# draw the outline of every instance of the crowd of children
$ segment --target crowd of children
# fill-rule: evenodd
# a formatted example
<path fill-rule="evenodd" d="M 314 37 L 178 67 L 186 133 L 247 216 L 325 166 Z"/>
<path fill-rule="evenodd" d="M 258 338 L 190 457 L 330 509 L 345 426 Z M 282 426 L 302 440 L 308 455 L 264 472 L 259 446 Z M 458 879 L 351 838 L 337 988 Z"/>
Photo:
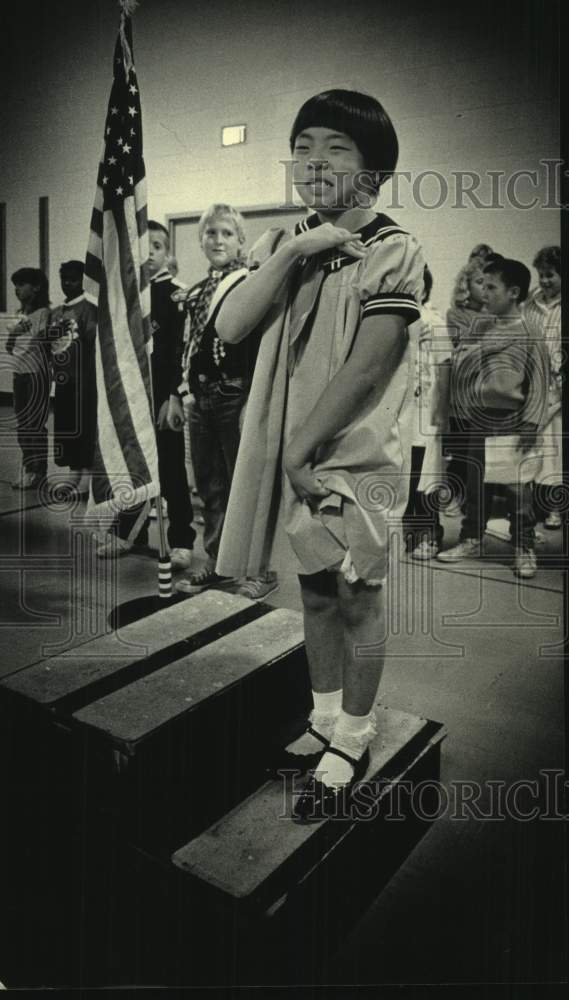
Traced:
<path fill-rule="evenodd" d="M 540 283 L 529 293 L 530 273 L 523 263 L 510 260 L 479 243 L 458 275 L 445 322 L 430 302 L 434 277 L 425 265 L 419 318 L 408 328 L 415 369 L 414 399 L 410 411 L 409 495 L 402 521 L 408 550 L 414 559 L 453 562 L 480 554 L 483 535 L 497 495 L 506 501 L 515 553 L 515 574 L 524 579 L 535 575 L 535 523 L 554 529 L 562 525 L 557 491 L 562 482 L 561 347 L 561 248 L 551 245 L 540 250 L 533 261 Z M 197 233 L 209 267 L 206 277 L 188 289 L 173 276 L 178 267 L 169 253 L 169 232 L 157 222 L 149 223 L 152 318 L 154 344 L 152 366 L 161 489 L 168 506 L 168 537 L 173 568 L 193 571 L 177 583 L 178 591 L 193 594 L 209 587 L 236 586 L 250 598 L 262 597 L 276 589 L 276 576 L 267 570 L 240 580 L 216 573 L 216 562 L 240 441 L 242 422 L 257 357 L 261 327 L 239 344 L 224 343 L 216 333 L 215 295 L 222 281 L 224 295 L 247 275 L 244 220 L 231 205 L 215 203 L 202 215 Z M 12 357 L 14 406 L 23 465 L 13 488 L 25 490 L 37 487 L 47 476 L 47 420 L 52 377 L 54 382 L 54 462 L 67 469 L 66 486 L 80 493 L 92 463 L 96 435 L 95 312 L 82 293 L 83 263 L 71 259 L 60 266 L 63 305 L 50 310 L 47 278 L 40 269 L 22 267 L 11 276 L 22 313 L 10 331 L 5 348 Z M 124 554 L 148 539 L 148 508 L 144 506 L 122 513 L 97 552 L 102 559 Z M 185 463 L 184 423 L 189 439 L 196 490 L 203 504 L 205 565 L 193 567 L 194 516 Z M 443 550 L 442 510 L 463 515 L 459 544 Z M 505 481 L 507 467 L 512 471 L 512 484 Z"/>
<path fill-rule="evenodd" d="M 541 286 L 530 294 L 530 271 L 523 263 L 501 256 L 484 243 L 475 247 L 459 276 L 445 323 L 429 301 L 434 280 L 415 238 L 373 207 L 383 183 L 394 171 L 398 156 L 397 134 L 388 115 L 376 99 L 351 91 L 332 89 L 306 101 L 296 116 L 290 137 L 295 189 L 312 212 L 291 232 L 272 228 L 244 256 L 245 232 L 242 216 L 229 204 L 213 204 L 201 218 L 197 233 L 208 265 L 207 275 L 188 289 L 175 280 L 167 229 L 149 222 L 152 338 L 152 376 L 161 488 L 168 505 L 168 539 L 174 565 L 186 572 L 177 589 L 193 595 L 208 587 L 236 587 L 252 598 L 264 597 L 278 585 L 270 567 L 277 520 L 285 527 L 300 583 L 314 708 L 298 738 L 274 764 L 310 772 L 293 812 L 298 820 L 318 819 L 344 804 L 367 765 L 367 749 L 375 731 L 373 708 L 384 660 L 385 616 L 383 585 L 388 571 L 390 526 L 399 515 L 414 559 L 453 562 L 479 554 L 494 495 L 501 490 L 507 503 L 518 578 L 535 575 L 535 526 L 540 504 L 546 526 L 560 526 L 555 487 L 560 483 L 561 356 L 560 311 L 561 276 L 559 247 L 544 247 L 533 260 Z M 23 267 L 12 276 L 22 312 L 6 343 L 15 360 L 14 403 L 23 458 L 19 489 L 33 488 L 46 476 L 48 399 L 52 372 L 56 371 L 55 458 L 72 469 L 77 487 L 92 458 L 96 418 L 93 385 L 94 317 L 81 296 L 82 265 L 71 261 L 60 268 L 65 304 L 50 315 L 47 282 L 41 271 Z M 125 554 L 147 537 L 148 507 L 123 513 L 97 554 L 105 558 Z M 205 566 L 193 566 L 194 518 L 185 465 L 183 429 L 187 427 L 196 486 L 203 505 Z M 440 508 L 453 491 L 463 517 L 459 542 L 444 550 Z M 389 503 L 376 501 L 377 491 L 390 497 Z"/>
<path fill-rule="evenodd" d="M 434 277 L 425 265 L 419 318 L 408 328 L 415 369 L 414 397 L 410 412 L 409 494 L 403 520 L 407 548 L 414 559 L 453 562 L 480 554 L 484 532 L 496 496 L 505 499 L 515 551 L 514 570 L 521 579 L 536 575 L 534 523 L 553 529 L 561 527 L 558 489 L 562 482 L 561 345 L 561 248 L 551 245 L 540 250 L 533 261 L 540 284 L 529 293 L 530 271 L 521 263 L 503 257 L 486 244 L 478 244 L 458 274 L 445 322 L 430 302 Z M 176 584 L 179 591 L 192 594 L 211 586 L 236 588 L 255 599 L 276 590 L 276 576 L 267 570 L 240 580 L 215 572 L 218 552 L 239 447 L 243 417 L 258 353 L 261 327 L 239 344 L 224 343 L 216 333 L 215 296 L 222 281 L 224 295 L 247 275 L 244 220 L 231 205 L 215 203 L 202 215 L 197 232 L 208 266 L 207 276 L 189 289 L 176 279 L 177 264 L 170 255 L 168 230 L 157 222 L 149 222 L 153 348 L 152 371 L 161 486 L 169 518 L 168 537 L 173 568 L 192 571 Z M 82 292 L 83 263 L 71 259 L 60 266 L 63 305 L 50 310 L 48 284 L 41 269 L 22 267 L 11 276 L 22 313 L 9 334 L 5 348 L 12 357 L 14 406 L 23 465 L 13 488 L 25 490 L 39 486 L 47 474 L 47 421 L 52 378 L 54 383 L 54 462 L 68 470 L 65 485 L 83 495 L 93 458 L 96 434 L 95 313 Z M 148 510 L 146 506 L 122 513 L 97 552 L 102 559 L 124 554 L 148 540 Z M 205 565 L 193 567 L 194 517 L 185 461 L 184 424 L 188 435 L 196 490 L 203 504 Z M 459 543 L 444 550 L 440 511 L 463 514 Z M 506 468 L 512 470 L 513 484 L 505 482 Z"/>

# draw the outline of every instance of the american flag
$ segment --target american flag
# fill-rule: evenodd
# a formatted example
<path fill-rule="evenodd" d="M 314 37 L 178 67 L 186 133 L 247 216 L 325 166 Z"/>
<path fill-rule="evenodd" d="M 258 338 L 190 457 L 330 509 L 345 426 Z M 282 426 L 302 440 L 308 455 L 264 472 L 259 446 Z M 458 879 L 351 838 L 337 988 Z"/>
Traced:
<path fill-rule="evenodd" d="M 132 58 L 132 32 L 130 18 L 123 13 L 114 53 L 113 82 L 107 110 L 102 157 L 99 166 L 85 270 L 85 295 L 97 308 L 97 334 L 96 360 L 98 436 L 93 469 L 91 503 L 109 505 L 112 511 L 136 505 L 159 494 L 157 450 L 152 408 L 149 349 L 151 345 L 150 292 L 145 266 L 148 258 L 148 240 L 145 172 L 142 150 L 141 104 L 136 74 Z"/>

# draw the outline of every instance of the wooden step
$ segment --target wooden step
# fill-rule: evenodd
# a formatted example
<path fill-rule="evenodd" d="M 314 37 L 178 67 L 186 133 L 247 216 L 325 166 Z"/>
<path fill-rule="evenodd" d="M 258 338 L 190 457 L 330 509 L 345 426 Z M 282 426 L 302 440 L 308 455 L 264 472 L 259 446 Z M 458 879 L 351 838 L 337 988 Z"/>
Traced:
<path fill-rule="evenodd" d="M 16 695 L 29 702 L 58 712 L 60 716 L 65 716 L 111 691 L 151 672 L 160 666 L 208 643 L 229 631 L 272 610 L 269 605 L 252 602 L 246 598 L 213 590 L 208 590 L 190 599 L 162 609 L 156 613 L 124 627 L 118 632 L 97 637 L 60 655 L 39 661 L 3 678 L 0 682 L 0 700 L 8 695 Z"/>
<path fill-rule="evenodd" d="M 48 811 L 52 802 L 75 802 L 77 812 L 89 811 L 91 823 L 98 811 L 111 812 L 142 844 L 162 842 L 164 849 L 205 827 L 263 781 L 266 761 L 258 751 L 291 736 L 311 705 L 301 614 L 218 591 L 207 591 L 120 630 L 120 636 L 103 636 L 76 650 L 35 664 L 4 679 L 0 686 L 0 707 L 11 725 L 9 778 L 18 797 L 18 788 L 29 787 L 30 796 L 45 797 Z"/>
<path fill-rule="evenodd" d="M 82 963 L 88 942 L 83 937 L 80 948 L 73 935 L 92 934 L 95 953 L 108 941 L 104 915 L 109 893 L 124 898 L 123 853 L 129 838 L 168 860 L 174 847 L 203 830 L 265 780 L 260 747 L 268 747 L 309 711 L 310 694 L 301 616 L 234 595 L 208 591 L 120 630 L 123 648 L 115 635 L 98 638 L 82 647 L 18 671 L 0 683 L 0 708 L 9 722 L 8 752 L 0 757 L 4 811 L 10 822 L 1 823 L 1 880 L 13 918 L 13 940 L 26 949 L 27 910 L 37 910 L 42 946 L 30 945 L 30 958 L 21 957 L 29 972 L 32 964 L 40 982 L 49 981 L 54 969 L 68 969 L 64 982 L 77 981 L 68 944 L 73 938 L 72 956 Z M 50 920 L 50 907 L 57 896 L 65 929 Z"/>
<path fill-rule="evenodd" d="M 100 973 L 105 948 L 110 981 L 118 981 L 111 941 L 98 942 L 96 927 L 116 926 L 120 938 L 122 962 L 131 963 L 131 982 L 160 982 L 167 986 L 246 987 L 296 983 L 317 984 L 334 981 L 334 957 L 350 932 L 428 829 L 431 821 L 415 815 L 409 798 L 421 781 L 437 781 L 443 726 L 380 706 L 378 739 L 374 743 L 368 776 L 375 776 L 377 787 L 364 804 L 378 807 L 368 818 L 299 827 L 290 820 L 290 786 L 283 791 L 277 782 L 267 782 L 209 828 L 165 859 L 162 852 L 123 844 L 124 851 L 110 869 L 120 873 L 121 889 L 92 913 L 93 929 L 87 936 L 85 959 L 94 982 Z"/>
<path fill-rule="evenodd" d="M 165 725 L 185 714 L 194 713 L 200 704 L 243 682 L 255 671 L 269 668 L 303 647 L 304 638 L 301 614 L 285 609 L 274 609 L 259 619 L 245 625 L 150 674 L 100 699 L 73 713 L 78 722 L 103 734 L 109 746 L 114 746 L 128 756 L 133 756 L 141 742 L 153 736 Z"/>
<path fill-rule="evenodd" d="M 440 748 L 446 732 L 441 724 L 378 705 L 379 734 L 371 748 L 371 762 L 365 779 L 366 795 L 360 798 L 362 815 L 344 821 L 330 820 L 302 826 L 290 820 L 291 785 L 268 781 L 208 829 L 173 853 L 170 867 L 140 851 L 135 882 L 142 893 L 139 901 L 144 937 L 137 947 L 145 953 L 153 940 L 152 974 L 174 984 L 189 981 L 213 985 L 249 985 L 326 982 L 333 973 L 333 959 L 342 942 L 430 827 L 432 819 L 423 796 L 423 816 L 413 807 L 413 795 L 420 782 L 437 783 L 440 771 Z M 169 928 L 163 932 L 156 916 L 159 899 L 170 918 Z"/>
<path fill-rule="evenodd" d="M 325 820 L 318 823 L 298 824 L 289 819 L 293 788 L 291 782 L 269 781 L 209 829 L 174 853 L 172 860 L 174 865 L 228 899 L 241 901 L 249 908 L 265 913 L 293 883 L 305 876 L 315 855 L 320 856 L 323 842 L 330 849 L 358 830 L 360 820 L 372 823 L 378 801 L 394 783 L 408 774 L 426 752 L 439 744 L 444 736 L 444 728 L 439 724 L 391 709 L 378 707 L 379 734 L 370 748 L 370 764 L 364 780 L 369 791 L 355 807 L 354 819 L 347 822 Z M 294 786 L 297 791 L 303 783 L 301 778 Z"/>
<path fill-rule="evenodd" d="M 303 639 L 302 615 L 285 609 L 273 609 L 263 616 L 77 711 L 71 716 L 77 737 L 85 743 L 86 777 L 92 800 L 120 812 L 127 826 L 126 834 L 143 846 L 161 844 L 165 851 L 185 830 L 189 837 L 202 830 L 264 781 L 264 770 L 277 741 L 291 738 L 310 709 L 310 688 Z"/>

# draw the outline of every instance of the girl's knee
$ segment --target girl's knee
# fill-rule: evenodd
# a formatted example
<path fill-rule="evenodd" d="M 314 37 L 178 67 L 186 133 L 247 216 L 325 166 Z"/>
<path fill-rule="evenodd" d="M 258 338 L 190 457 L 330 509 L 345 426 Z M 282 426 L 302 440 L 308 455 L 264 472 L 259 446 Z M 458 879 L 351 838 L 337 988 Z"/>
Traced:
<path fill-rule="evenodd" d="M 338 601 L 337 590 L 333 574 L 325 572 L 300 577 L 301 593 L 304 610 L 310 613 L 338 613 Z"/>
<path fill-rule="evenodd" d="M 381 614 L 383 603 L 382 588 L 378 586 L 368 586 L 361 581 L 355 584 L 350 584 L 343 580 L 338 586 L 338 610 L 345 624 L 350 627 L 356 627 L 367 622 L 372 618 L 376 618 Z"/>

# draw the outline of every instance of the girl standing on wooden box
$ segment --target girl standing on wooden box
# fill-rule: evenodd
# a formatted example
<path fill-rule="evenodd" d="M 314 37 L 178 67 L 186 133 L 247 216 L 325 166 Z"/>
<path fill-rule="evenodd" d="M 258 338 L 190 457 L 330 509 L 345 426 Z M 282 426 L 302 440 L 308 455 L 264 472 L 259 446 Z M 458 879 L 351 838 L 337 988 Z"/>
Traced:
<path fill-rule="evenodd" d="M 346 90 L 330 90 L 304 103 L 292 127 L 293 183 L 306 205 L 315 210 L 290 233 L 270 229 L 253 248 L 249 262 L 254 271 L 228 289 L 221 282 L 214 305 L 217 335 L 234 344 L 260 326 L 263 332 L 217 566 L 222 574 L 257 574 L 269 562 L 276 517 L 279 510 L 292 548 L 301 587 L 314 708 L 298 740 L 283 754 L 281 765 L 312 769 L 293 813 L 298 820 L 318 819 L 347 807 L 351 791 L 366 770 L 375 729 L 373 709 L 383 665 L 385 632 L 384 589 L 388 568 L 390 535 L 406 504 L 409 468 L 404 459 L 404 411 L 413 394 L 406 325 L 418 318 L 425 263 L 418 243 L 392 220 L 372 209 L 380 188 L 396 168 L 398 141 L 390 117 L 373 97 Z"/>

